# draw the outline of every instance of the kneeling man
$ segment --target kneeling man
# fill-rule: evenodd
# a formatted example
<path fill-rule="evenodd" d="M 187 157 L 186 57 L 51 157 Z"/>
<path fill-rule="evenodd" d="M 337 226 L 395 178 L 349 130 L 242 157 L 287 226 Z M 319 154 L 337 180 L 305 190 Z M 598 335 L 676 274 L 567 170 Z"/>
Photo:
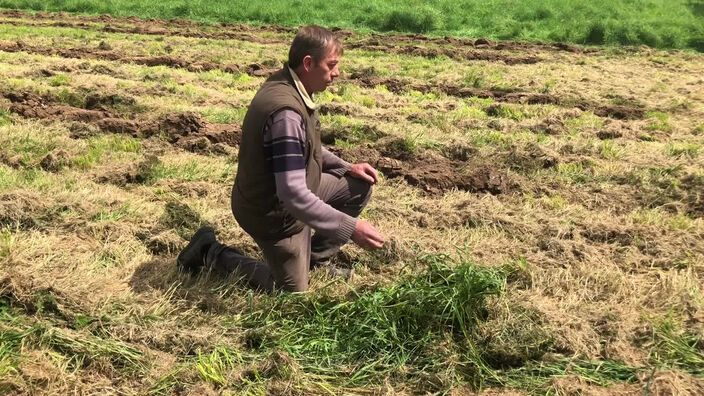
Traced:
<path fill-rule="evenodd" d="M 194 273 L 204 266 L 219 271 L 238 274 L 254 287 L 267 290 L 305 291 L 308 287 L 310 269 L 327 264 L 329 259 L 350 239 L 363 248 L 379 249 L 385 240 L 370 223 L 357 219 L 370 198 L 373 184 L 377 182 L 377 171 L 367 163 L 349 164 L 322 147 L 317 109 L 312 97 L 314 93 L 324 91 L 339 74 L 339 64 L 343 51 L 341 43 L 330 31 L 318 26 L 308 26 L 300 29 L 290 46 L 288 63 L 265 82 L 253 98 L 244 120 L 237 175 L 232 191 L 232 211 L 239 225 L 252 236 L 263 252 L 265 263 L 244 256 L 237 250 L 217 242 L 212 227 L 204 227 L 198 230 L 178 258 L 178 266 Z"/>

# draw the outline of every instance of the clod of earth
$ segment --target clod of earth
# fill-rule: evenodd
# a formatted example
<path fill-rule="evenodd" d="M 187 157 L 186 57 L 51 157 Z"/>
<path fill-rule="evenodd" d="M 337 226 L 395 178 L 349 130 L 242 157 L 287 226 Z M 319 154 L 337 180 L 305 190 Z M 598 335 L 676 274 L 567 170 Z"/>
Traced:
<path fill-rule="evenodd" d="M 48 154 L 41 160 L 40 164 L 41 168 L 47 171 L 52 172 L 57 172 L 63 167 L 69 165 L 69 157 L 67 153 L 63 150 L 59 150 Z"/>

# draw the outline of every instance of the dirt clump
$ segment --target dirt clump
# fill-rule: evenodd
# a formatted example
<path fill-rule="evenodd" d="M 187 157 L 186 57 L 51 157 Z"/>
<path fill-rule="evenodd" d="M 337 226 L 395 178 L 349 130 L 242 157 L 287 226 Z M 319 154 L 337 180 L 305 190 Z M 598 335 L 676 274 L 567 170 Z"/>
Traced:
<path fill-rule="evenodd" d="M 93 92 L 87 95 L 86 94 L 84 108 L 91 110 L 100 110 L 107 111 L 108 107 L 113 108 L 122 106 L 123 107 L 127 106 L 131 107 L 136 105 L 136 100 L 132 97 L 119 94 L 102 94 Z"/>
<path fill-rule="evenodd" d="M 145 130 L 147 135 L 160 133 L 164 134 L 171 143 L 175 143 L 180 137 L 191 135 L 195 135 L 205 128 L 206 122 L 197 113 L 189 112 L 184 113 L 174 113 L 165 115 L 154 125 Z"/>
<path fill-rule="evenodd" d="M 612 129 L 602 129 L 597 132 L 596 135 L 599 139 L 603 140 L 607 140 L 614 139 L 622 137 L 622 133 L 620 131 Z"/>
<path fill-rule="evenodd" d="M 196 137 L 183 138 L 179 139 L 176 143 L 177 146 L 183 148 L 184 150 L 196 153 L 209 153 L 211 145 L 210 141 L 206 138 L 202 136 L 194 136 Z"/>
<path fill-rule="evenodd" d="M 20 154 L 12 155 L 5 151 L 0 151 L 0 163 L 4 164 L 14 169 L 17 169 L 28 165 L 24 157 Z"/>
<path fill-rule="evenodd" d="M 319 113 L 322 115 L 343 115 L 347 116 L 351 114 L 350 107 L 345 105 L 332 102 L 322 104 L 319 108 Z"/>
<path fill-rule="evenodd" d="M 12 228 L 19 227 L 23 229 L 27 229 L 39 227 L 42 222 L 42 213 L 48 211 L 48 206 L 45 199 L 30 191 L 18 190 L 0 194 L 0 226 Z"/>
<path fill-rule="evenodd" d="M 417 187 L 430 195 L 441 195 L 453 189 L 480 193 L 503 194 L 512 191 L 516 186 L 506 173 L 487 165 L 477 164 L 454 160 L 428 153 L 418 153 L 407 151 L 395 151 L 389 148 L 394 143 L 394 139 L 387 139 L 378 147 L 358 147 L 354 149 L 342 149 L 335 147 L 328 147 L 333 152 L 350 163 L 365 162 L 370 164 L 389 178 L 402 178 L 410 185 Z"/>
<path fill-rule="evenodd" d="M 58 172 L 64 167 L 69 165 L 69 161 L 70 159 L 67 153 L 63 150 L 58 150 L 47 154 L 40 162 L 40 167 L 44 170 L 50 172 Z"/>
<path fill-rule="evenodd" d="M 468 172 L 457 170 L 466 164 L 445 160 L 439 160 L 429 157 L 422 160 L 416 159 L 404 162 L 384 157 L 378 160 L 375 166 L 388 177 L 401 177 L 410 185 L 415 186 L 430 194 L 441 194 L 455 188 L 461 190 L 472 192 L 487 192 L 493 194 L 505 193 L 510 189 L 507 175 L 488 166 L 484 166 Z"/>
<path fill-rule="evenodd" d="M 212 124 L 202 118 L 199 114 L 193 112 L 165 114 L 156 120 L 131 120 L 117 117 L 105 110 L 88 110 L 66 105 L 56 104 L 52 98 L 44 97 L 29 92 L 17 93 L 10 92 L 2 95 L 10 101 L 10 111 L 27 118 L 31 118 L 68 121 L 74 121 L 69 126 L 72 138 L 82 138 L 94 136 L 100 132 L 127 134 L 136 137 L 140 135 L 147 137 L 163 134 L 170 143 L 174 144 L 185 138 L 192 139 L 198 137 L 205 137 L 209 143 L 233 146 L 238 146 L 241 138 L 241 126 L 237 124 Z M 104 105 L 114 106 L 125 103 L 134 104 L 133 99 L 119 95 L 108 95 L 92 94 L 87 97 L 85 106 L 102 109 Z M 197 148 L 202 144 L 197 141 L 189 143 L 183 141 L 180 146 Z"/>
<path fill-rule="evenodd" d="M 258 77 L 267 77 L 279 70 L 279 67 L 275 67 L 271 65 L 265 65 L 257 63 L 254 63 L 242 68 L 242 71 L 251 76 Z"/>
<path fill-rule="evenodd" d="M 238 124 L 212 124 L 202 118 L 199 114 L 191 112 L 184 113 L 173 113 L 165 115 L 155 122 L 147 125 L 140 130 L 147 136 L 151 136 L 155 134 L 164 134 L 170 143 L 178 143 L 183 147 L 189 147 L 197 149 L 206 149 L 209 143 L 216 144 L 221 143 L 231 146 L 235 146 L 239 145 L 241 138 L 241 126 Z M 203 136 L 207 141 L 200 139 Z"/>
<path fill-rule="evenodd" d="M 112 133 L 128 134 L 135 136 L 140 132 L 141 128 L 138 122 L 130 120 L 119 118 L 109 117 L 97 121 L 95 125 L 102 131 Z"/>
<path fill-rule="evenodd" d="M 101 41 L 98 46 L 98 49 L 104 51 L 109 51 L 113 50 L 113 48 L 110 44 L 105 41 Z"/>
<path fill-rule="evenodd" d="M 29 92 L 18 93 L 10 92 L 4 94 L 5 98 L 9 99 L 11 103 L 10 107 L 10 111 L 27 118 L 48 119 L 56 119 L 64 121 L 79 121 L 91 123 L 107 117 L 111 117 L 110 113 L 104 111 L 80 109 L 75 107 L 51 103 L 51 100 Z"/>
<path fill-rule="evenodd" d="M 509 167 L 520 172 L 529 173 L 541 169 L 545 169 L 555 167 L 559 162 L 560 155 L 545 147 L 540 146 L 536 143 L 529 143 L 521 146 L 513 145 L 510 151 L 503 155 L 499 155 Z"/>
<path fill-rule="evenodd" d="M 646 110 L 637 107 L 622 105 L 605 106 L 598 106 L 592 109 L 595 115 L 623 120 L 627 120 L 644 119 L 646 112 Z M 588 110 L 589 106 L 583 105 L 585 107 L 579 106 L 583 110 Z"/>
<path fill-rule="evenodd" d="M 558 115 L 551 115 L 542 120 L 529 128 L 534 132 L 539 133 L 543 133 L 549 135 L 560 135 L 566 132 L 567 128 L 562 117 Z"/>
<path fill-rule="evenodd" d="M 222 144 L 234 147 L 240 145 L 242 131 L 241 129 L 241 125 L 233 123 L 231 124 L 212 124 L 208 123 L 205 127 L 204 134 L 207 139 L 212 143 L 216 145 L 218 144 Z"/>
<path fill-rule="evenodd" d="M 693 174 L 683 177 L 680 181 L 681 185 L 684 191 L 683 198 L 686 213 L 700 218 L 704 218 L 704 176 Z"/>
<path fill-rule="evenodd" d="M 441 151 L 443 155 L 449 159 L 459 161 L 467 161 L 471 159 L 478 153 L 478 149 L 471 144 L 466 142 L 458 141 L 454 140 L 449 143 L 443 146 Z"/>

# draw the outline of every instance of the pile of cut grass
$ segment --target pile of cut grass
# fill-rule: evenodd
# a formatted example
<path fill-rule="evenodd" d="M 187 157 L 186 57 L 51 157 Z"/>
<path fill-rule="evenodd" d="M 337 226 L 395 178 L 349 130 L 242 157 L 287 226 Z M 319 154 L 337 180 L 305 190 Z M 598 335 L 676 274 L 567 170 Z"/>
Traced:
<path fill-rule="evenodd" d="M 304 0 L 291 4 L 287 2 L 276 3 L 257 1 L 230 3 L 210 0 L 190 1 L 175 1 L 156 3 L 143 0 L 124 0 L 105 2 L 94 0 L 0 0 L 0 7 L 41 11 L 65 11 L 92 14 L 107 14 L 153 18 L 183 18 L 209 22 L 237 22 L 294 26 L 305 24 L 316 24 L 363 30 L 390 31 L 471 37 L 486 37 L 503 40 L 554 41 L 601 45 L 646 45 L 659 48 L 689 48 L 704 52 L 704 3 L 700 0 L 651 0 L 640 2 L 621 0 L 609 3 L 608 7 L 597 1 L 540 1 L 531 0 L 509 1 L 455 1 L 415 2 L 410 8 L 406 2 L 395 0 L 379 0 L 366 3 L 362 6 L 351 0 L 328 2 L 317 0 Z"/>

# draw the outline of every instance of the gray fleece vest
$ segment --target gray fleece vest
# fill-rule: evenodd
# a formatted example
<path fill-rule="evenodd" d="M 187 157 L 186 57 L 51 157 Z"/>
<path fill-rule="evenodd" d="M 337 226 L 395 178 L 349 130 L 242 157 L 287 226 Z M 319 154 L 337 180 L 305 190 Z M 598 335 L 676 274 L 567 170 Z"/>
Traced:
<path fill-rule="evenodd" d="M 287 108 L 296 111 L 302 118 L 305 125 L 306 141 L 304 156 L 306 167 L 306 185 L 314 194 L 318 193 L 322 170 L 322 153 L 320 137 L 320 125 L 317 115 L 317 111 L 310 113 L 296 88 L 286 65 L 283 69 L 270 76 L 256 94 L 249 107 L 244 119 L 239 153 L 238 168 L 232 192 L 231 204 L 233 213 L 240 226 L 253 237 L 270 240 L 285 238 L 301 231 L 305 225 L 293 217 L 283 206 L 276 194 L 274 174 L 270 163 L 265 157 L 263 142 L 264 128 L 269 118 L 278 111 Z"/>

